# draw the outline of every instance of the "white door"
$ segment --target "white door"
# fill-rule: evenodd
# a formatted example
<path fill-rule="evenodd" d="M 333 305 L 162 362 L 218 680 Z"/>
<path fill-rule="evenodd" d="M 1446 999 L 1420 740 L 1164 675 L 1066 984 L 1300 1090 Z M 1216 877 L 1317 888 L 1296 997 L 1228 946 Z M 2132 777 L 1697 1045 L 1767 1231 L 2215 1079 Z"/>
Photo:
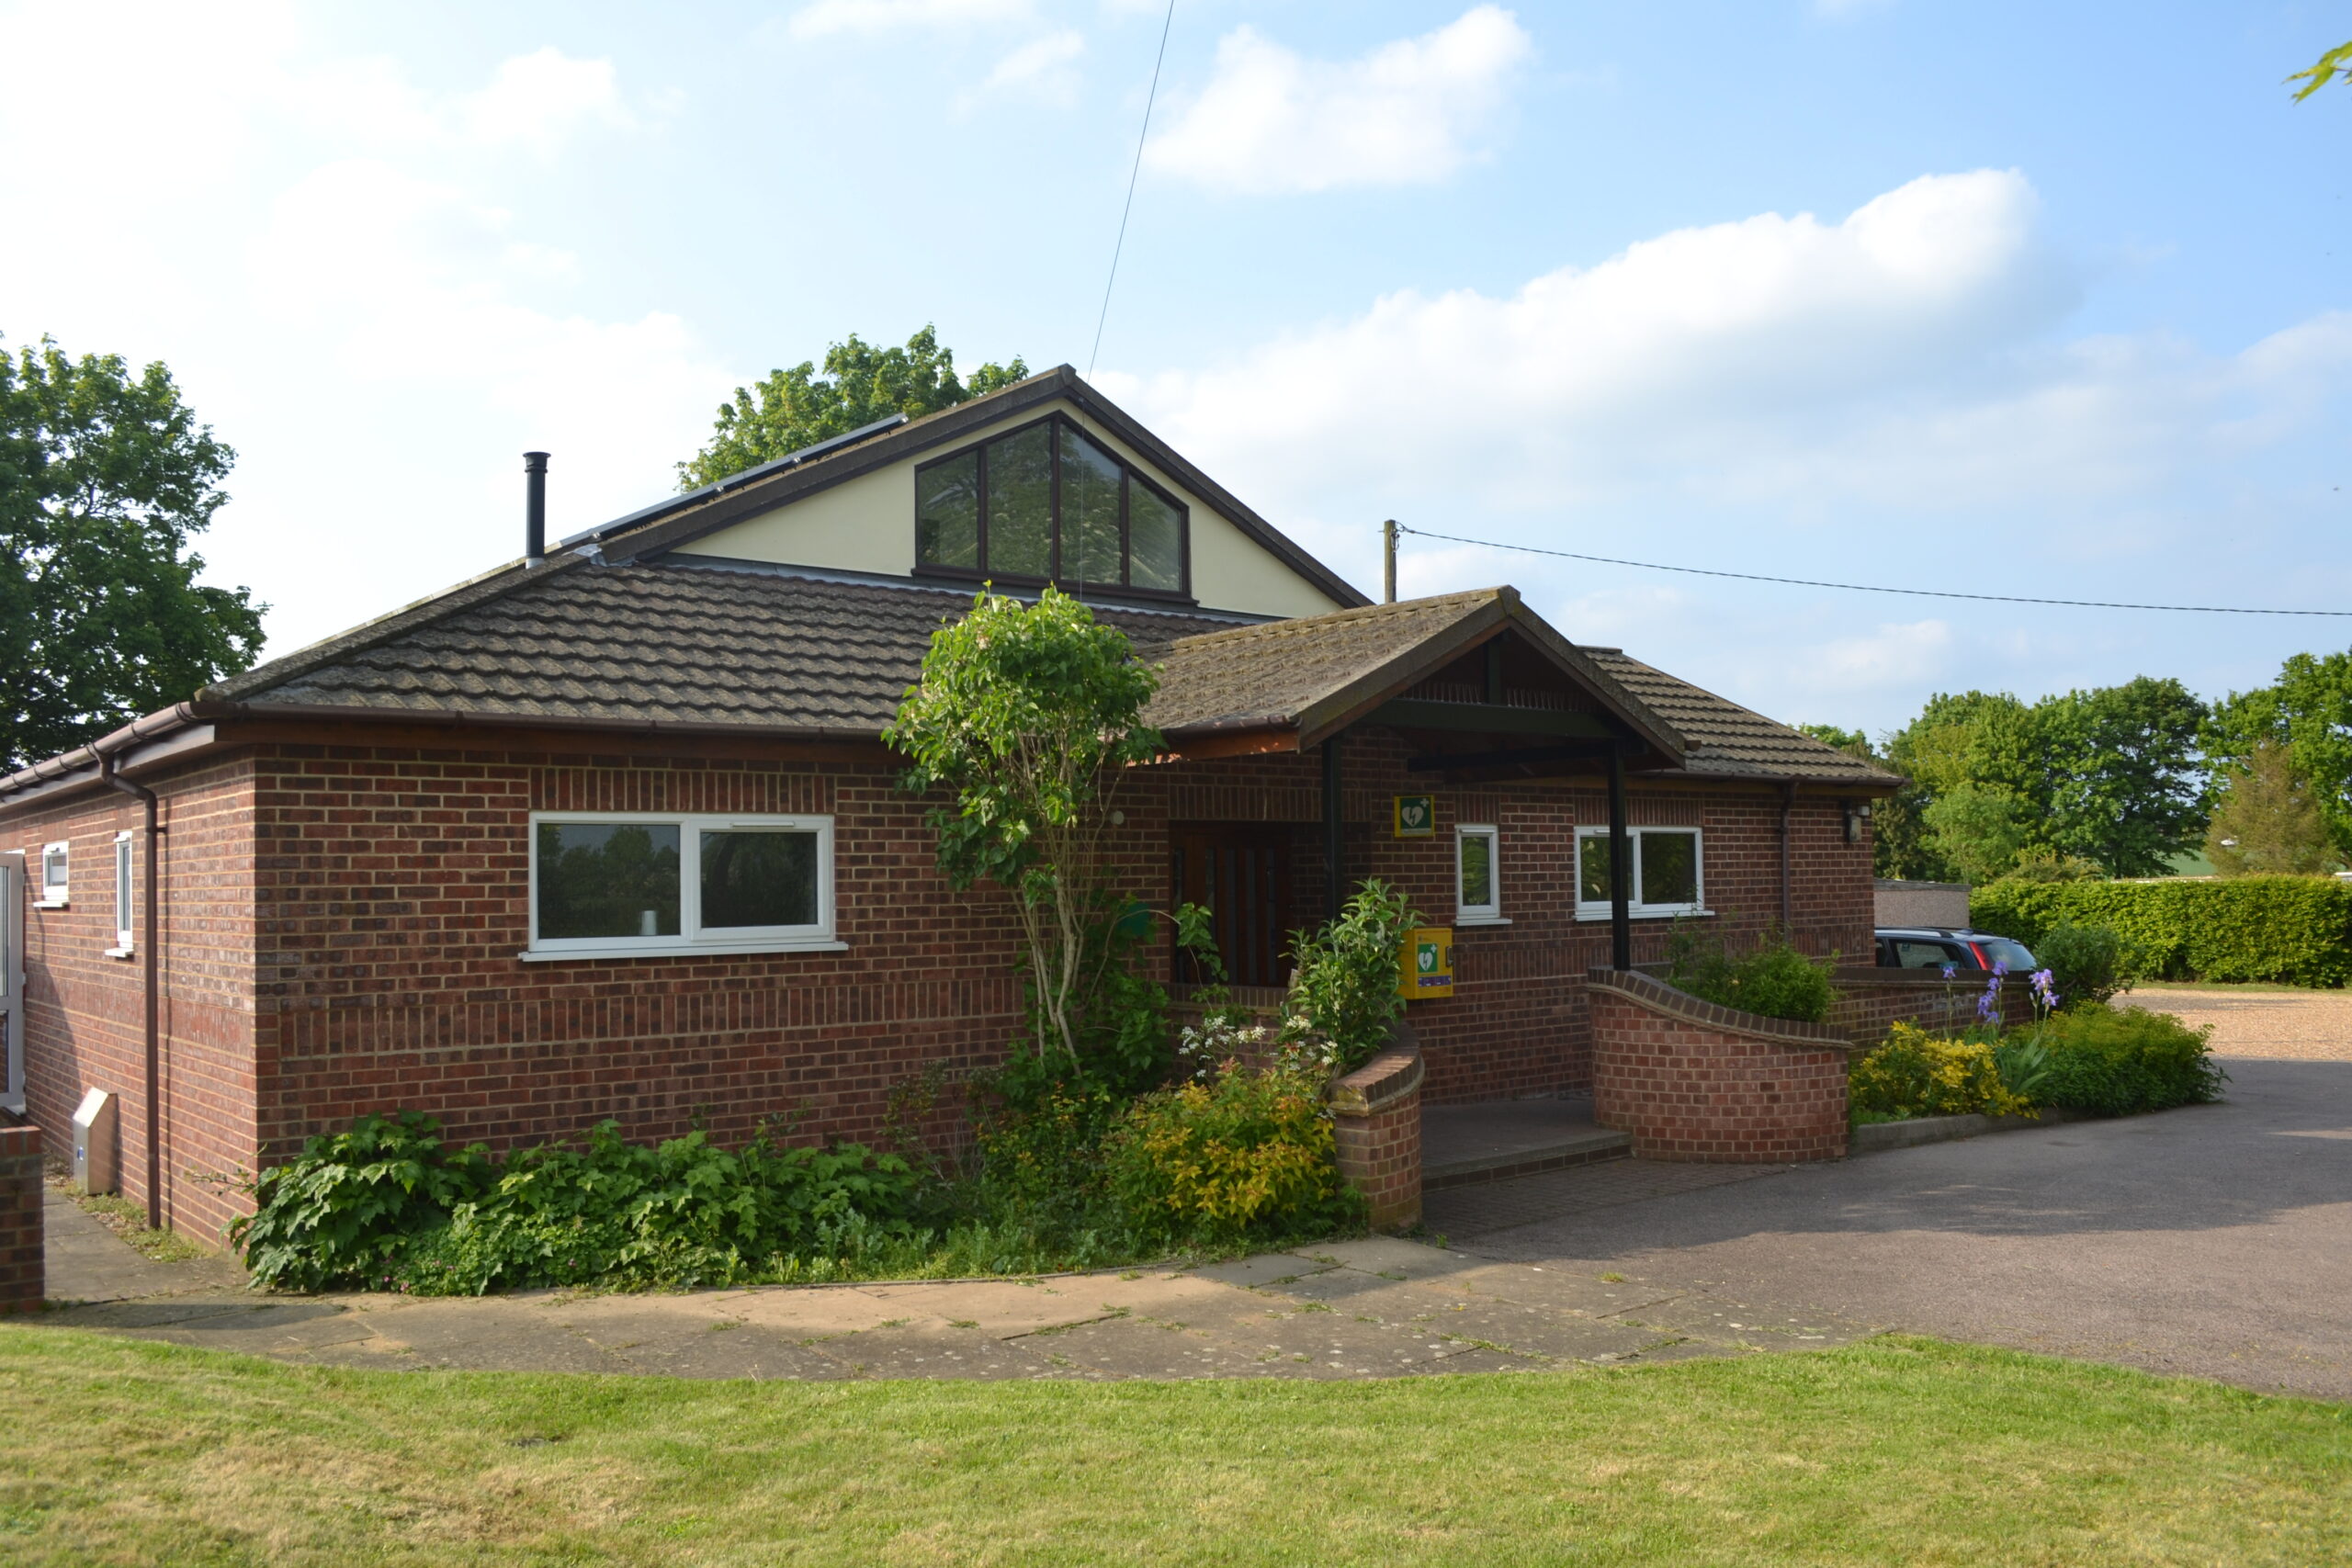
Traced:
<path fill-rule="evenodd" d="M 6 1076 L 0 1082 L 0 1106 L 20 1114 L 25 1109 L 23 991 L 23 941 L 26 854 L 22 851 L 0 852 L 0 1041 L 5 1041 Z"/>

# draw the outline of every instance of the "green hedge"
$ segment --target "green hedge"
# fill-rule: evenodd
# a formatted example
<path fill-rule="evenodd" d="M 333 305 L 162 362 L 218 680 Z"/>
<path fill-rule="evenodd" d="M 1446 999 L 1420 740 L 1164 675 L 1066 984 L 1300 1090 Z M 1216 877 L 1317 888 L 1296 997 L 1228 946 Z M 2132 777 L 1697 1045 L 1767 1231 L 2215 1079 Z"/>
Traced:
<path fill-rule="evenodd" d="M 2033 882 L 2006 878 L 1973 890 L 1970 918 L 1974 927 L 2032 944 L 2061 921 L 2110 926 L 2138 949 L 2136 969 L 2145 977 L 2270 982 L 2338 987 L 2352 978 L 2352 884 L 2317 876 L 2262 875 L 2209 880 Z"/>

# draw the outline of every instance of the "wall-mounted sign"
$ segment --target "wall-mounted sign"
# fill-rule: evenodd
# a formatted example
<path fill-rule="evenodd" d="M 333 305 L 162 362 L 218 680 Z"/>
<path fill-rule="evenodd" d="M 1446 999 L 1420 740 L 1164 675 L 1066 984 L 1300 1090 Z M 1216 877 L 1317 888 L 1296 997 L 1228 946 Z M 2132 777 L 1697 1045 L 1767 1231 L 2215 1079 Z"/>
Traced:
<path fill-rule="evenodd" d="M 1394 797 L 1395 836 L 1400 838 L 1434 836 L 1435 829 L 1434 796 L 1428 795 L 1402 795 Z"/>
<path fill-rule="evenodd" d="M 1399 954 L 1399 994 L 1408 1001 L 1450 997 L 1453 994 L 1453 933 L 1450 928 L 1415 928 L 1407 932 Z"/>

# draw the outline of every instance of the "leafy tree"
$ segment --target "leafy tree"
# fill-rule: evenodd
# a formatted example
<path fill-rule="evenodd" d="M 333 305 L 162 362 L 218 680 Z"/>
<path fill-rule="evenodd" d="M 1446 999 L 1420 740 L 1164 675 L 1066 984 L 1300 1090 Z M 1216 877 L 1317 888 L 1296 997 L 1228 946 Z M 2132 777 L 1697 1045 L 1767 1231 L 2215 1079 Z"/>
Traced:
<path fill-rule="evenodd" d="M 1912 783 L 1878 814 L 1881 874 L 1981 881 L 2011 873 L 2029 859 L 2071 875 L 2073 862 L 2088 861 L 2109 875 L 2154 875 L 2198 839 L 2204 813 L 2199 739 L 2208 712 L 2177 681 L 2143 677 L 2119 686 L 2069 692 L 2030 705 L 2007 694 L 1938 694 L 1914 721 L 1889 739 L 1886 761 Z"/>
<path fill-rule="evenodd" d="M 2142 677 L 2118 686 L 2072 692 L 2035 705 L 2033 715 L 2049 767 L 2048 843 L 2054 851 L 2090 859 L 2116 877 L 2163 875 L 2174 857 L 2198 842 L 2205 818 L 2204 773 L 2197 742 L 2208 708 L 2177 680 Z"/>
<path fill-rule="evenodd" d="M 2288 83 L 2302 82 L 2303 85 L 2294 95 L 2295 101 L 2302 101 L 2331 83 L 2352 77 L 2352 41 L 2335 47 L 2322 54 L 2312 67 L 2285 78 Z"/>
<path fill-rule="evenodd" d="M 2222 876 L 2270 874 L 2323 874 L 2333 867 L 2335 845 L 2311 784 L 2295 768 L 2291 745 L 2267 739 L 2257 742 L 2245 770 L 2231 776 L 2212 818 L 2206 841 L 2206 854 Z"/>
<path fill-rule="evenodd" d="M 959 891 L 986 877 L 1011 891 L 1022 923 L 1035 1007 L 1038 1053 L 1077 1060 L 1087 1024 L 1086 1001 L 1123 951 L 1108 935 L 1118 913 L 1102 868 L 1102 845 L 1113 795 L 1123 768 L 1158 754 L 1161 738 L 1139 717 L 1158 684 L 1157 672 L 1136 660 L 1125 634 L 1097 623 L 1083 604 L 1048 587 L 1035 607 L 982 591 L 967 617 L 934 633 L 921 672 L 883 737 L 911 761 L 900 782 L 910 790 L 948 789 L 954 798 L 929 812 L 941 869 Z"/>
<path fill-rule="evenodd" d="M 896 413 L 917 417 L 941 411 L 1024 378 L 1030 372 L 1018 355 L 1008 364 L 985 363 L 961 381 L 955 372 L 953 352 L 938 344 L 934 327 L 927 324 L 902 347 L 878 348 L 854 335 L 827 348 L 821 376 L 812 361 L 773 371 L 753 389 L 738 388 L 731 400 L 718 408 L 712 441 L 693 458 L 677 465 L 682 491 L 694 489 Z"/>
<path fill-rule="evenodd" d="M 1874 760 L 1866 736 L 1862 731 L 1845 729 L 1834 725 L 1806 723 L 1794 726 L 1799 731 L 1832 748 L 1864 759 Z"/>
<path fill-rule="evenodd" d="M 2322 655 L 2301 653 L 2287 659 L 2273 686 L 2232 694 L 2214 708 L 2203 736 L 2208 755 L 2242 772 L 2251 767 L 2258 744 L 2267 739 L 2290 749 L 2294 767 L 2311 784 L 2316 807 L 2325 820 L 2339 852 L 2352 858 L 2352 651 Z"/>
<path fill-rule="evenodd" d="M 208 682 L 248 667 L 263 646 L 262 612 L 247 591 L 198 585 L 203 558 L 183 552 L 228 498 L 220 487 L 235 455 L 187 410 L 165 366 L 154 362 L 134 376 L 120 355 L 87 355 L 75 362 L 47 339 L 0 359 L 0 675 L 7 718 L 0 764 L 11 768 L 68 750 L 134 717 L 184 700 Z"/>

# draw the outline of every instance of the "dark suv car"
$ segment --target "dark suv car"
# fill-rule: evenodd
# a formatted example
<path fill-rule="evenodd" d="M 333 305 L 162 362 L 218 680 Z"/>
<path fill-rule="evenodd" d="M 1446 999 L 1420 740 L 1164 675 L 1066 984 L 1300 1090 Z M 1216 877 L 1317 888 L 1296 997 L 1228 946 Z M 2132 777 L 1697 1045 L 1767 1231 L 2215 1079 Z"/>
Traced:
<path fill-rule="evenodd" d="M 2034 955 L 2024 946 L 2012 939 L 1966 929 L 1937 928 L 1883 928 L 1876 930 L 1877 964 L 1883 967 L 1939 969 L 1948 964 L 1961 969 L 1988 970 L 2002 963 L 2012 973 L 2027 973 L 2038 967 Z"/>

